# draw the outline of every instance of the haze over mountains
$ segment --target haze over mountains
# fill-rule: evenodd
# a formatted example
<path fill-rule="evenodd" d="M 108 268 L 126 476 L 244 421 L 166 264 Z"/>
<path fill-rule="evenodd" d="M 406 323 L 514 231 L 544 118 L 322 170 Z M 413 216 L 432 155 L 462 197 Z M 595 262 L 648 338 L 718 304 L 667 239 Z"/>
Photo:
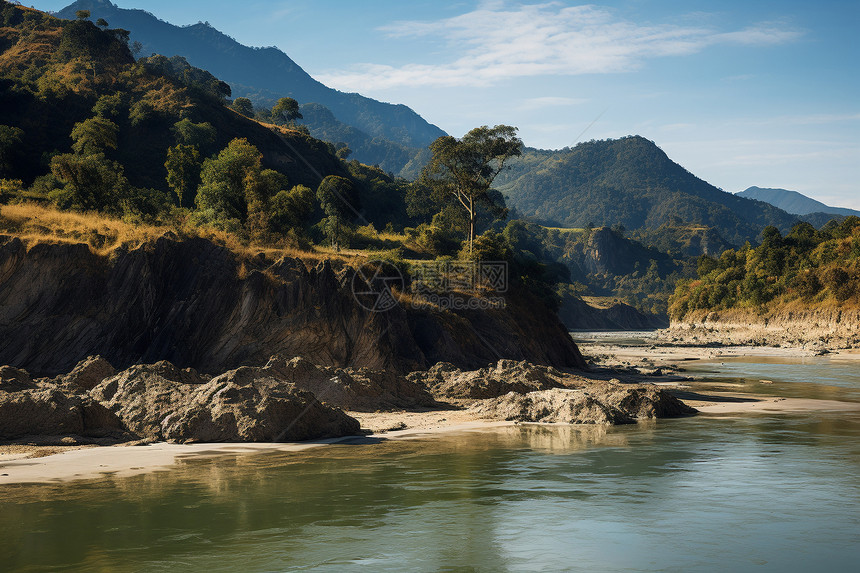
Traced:
<path fill-rule="evenodd" d="M 446 133 L 438 127 L 429 123 L 407 106 L 381 102 L 355 93 L 346 93 L 330 88 L 315 80 L 283 52 L 274 47 L 256 48 L 245 46 L 205 23 L 180 27 L 161 20 L 141 9 L 122 9 L 107 0 L 79 0 L 55 14 L 60 18 L 73 19 L 77 10 L 89 10 L 93 21 L 103 17 L 111 26 L 130 30 L 132 41 L 139 41 L 143 46 L 140 55 L 160 54 L 169 57 L 180 54 L 192 65 L 206 70 L 231 85 L 233 97 L 246 96 L 257 105 L 271 106 L 279 97 L 294 97 L 300 104 L 317 103 L 328 108 L 341 125 L 334 126 L 330 120 L 324 126 L 326 139 L 344 140 L 353 149 L 356 158 L 368 164 L 378 164 L 391 171 L 398 171 L 408 160 L 382 164 L 386 157 L 414 153 Z M 315 137 L 315 124 L 306 122 Z M 375 139 L 377 145 L 369 145 Z"/>
<path fill-rule="evenodd" d="M 796 215 L 807 215 L 815 213 L 821 213 L 845 216 L 860 216 L 860 211 L 846 208 L 832 207 L 795 191 L 776 188 L 762 188 L 753 186 L 736 194 L 741 197 L 763 201 Z"/>
<path fill-rule="evenodd" d="M 630 230 L 656 229 L 665 224 L 690 224 L 714 229 L 729 243 L 739 245 L 748 240 L 755 242 L 764 225 L 773 225 L 786 232 L 798 218 L 774 206 L 723 191 L 698 178 L 667 157 L 653 141 L 637 136 L 614 140 L 592 142 L 557 151 L 529 150 L 497 180 L 510 205 L 523 215 L 553 226 L 576 227 L 622 225 Z M 333 143 L 346 142 L 353 151 L 353 159 L 414 179 L 427 159 L 427 145 L 444 132 L 404 105 L 387 104 L 356 94 L 348 94 L 323 86 L 277 48 L 248 48 L 205 23 L 181 27 L 165 22 L 142 10 L 121 9 L 107 0 L 79 0 L 56 15 L 73 19 L 77 10 L 91 10 L 92 19 L 104 18 L 110 25 L 131 30 L 131 40 L 143 43 L 142 55 L 157 53 L 167 56 L 179 55 L 232 85 L 233 97 L 246 96 L 259 105 L 271 105 L 278 97 L 291 96 L 301 102 L 304 122 L 314 136 Z"/>

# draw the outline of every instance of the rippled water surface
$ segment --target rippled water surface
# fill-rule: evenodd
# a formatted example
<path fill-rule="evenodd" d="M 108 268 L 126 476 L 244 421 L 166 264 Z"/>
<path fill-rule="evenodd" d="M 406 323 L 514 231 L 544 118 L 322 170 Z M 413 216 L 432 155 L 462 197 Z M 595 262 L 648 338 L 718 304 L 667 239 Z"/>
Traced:
<path fill-rule="evenodd" d="M 429 437 L 412 441 L 346 444 L 293 453 L 230 456 L 186 461 L 173 471 L 60 485 L 7 487 L 0 491 L 0 571 L 750 571 L 854 570 L 860 560 L 860 415 L 856 412 L 699 417 L 607 429 L 527 426 Z M 856 366 L 839 370 L 817 360 L 788 365 L 758 360 L 703 363 L 700 369 L 713 378 L 757 387 L 767 378 L 779 389 L 792 388 L 800 395 L 832 392 L 847 399 L 860 388 Z"/>

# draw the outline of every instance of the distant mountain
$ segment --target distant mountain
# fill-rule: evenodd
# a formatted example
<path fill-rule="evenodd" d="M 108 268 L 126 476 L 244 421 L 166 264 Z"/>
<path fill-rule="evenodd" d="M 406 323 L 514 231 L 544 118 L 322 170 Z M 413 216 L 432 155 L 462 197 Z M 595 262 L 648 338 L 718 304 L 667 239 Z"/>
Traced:
<path fill-rule="evenodd" d="M 748 240 L 755 241 L 764 226 L 773 225 L 785 232 L 799 219 L 767 203 L 746 199 L 721 190 L 698 178 L 670 159 L 655 143 L 640 136 L 631 136 L 615 140 L 592 141 L 558 151 L 529 150 L 496 180 L 510 207 L 551 226 L 574 227 L 623 225 L 627 229 L 658 228 L 665 223 L 677 224 L 686 223 L 715 228 L 722 237 L 734 245 L 739 245 Z"/>
<path fill-rule="evenodd" d="M 832 207 L 795 191 L 776 188 L 761 188 L 753 186 L 736 194 L 738 196 L 763 201 L 793 214 L 804 215 L 822 213 L 846 216 L 860 216 L 860 211 L 846 208 Z"/>
<path fill-rule="evenodd" d="M 835 221 L 840 224 L 847 216 L 820 212 L 815 212 L 802 215 L 799 216 L 802 220 L 811 224 L 816 228 L 819 229 L 831 221 Z"/>
<path fill-rule="evenodd" d="M 73 19 L 77 10 L 89 10 L 93 21 L 103 17 L 111 26 L 130 30 L 132 40 L 143 44 L 141 55 L 156 53 L 169 57 L 181 54 L 191 65 L 204 69 L 231 85 L 233 96 L 249 97 L 256 104 L 272 105 L 278 98 L 287 96 L 295 98 L 299 103 L 318 103 L 330 109 L 338 120 L 363 132 L 372 138 L 384 138 L 405 147 L 423 148 L 445 132 L 429 123 L 407 106 L 380 102 L 356 93 L 346 93 L 330 88 L 315 80 L 283 52 L 274 47 L 256 48 L 244 46 L 206 23 L 180 27 L 160 20 L 150 13 L 139 9 L 121 9 L 107 0 L 79 0 L 54 14 L 60 18 Z"/>
<path fill-rule="evenodd" d="M 385 171 L 406 176 L 401 172 L 424 148 L 407 147 L 380 136 L 372 137 L 366 133 L 352 126 L 339 121 L 329 109 L 321 104 L 315 103 L 309 103 L 300 105 L 300 110 L 303 116 L 301 123 L 307 125 L 313 137 L 336 144 L 341 142 L 346 143 L 352 152 L 350 159 L 354 158 L 368 165 L 376 165 Z"/>

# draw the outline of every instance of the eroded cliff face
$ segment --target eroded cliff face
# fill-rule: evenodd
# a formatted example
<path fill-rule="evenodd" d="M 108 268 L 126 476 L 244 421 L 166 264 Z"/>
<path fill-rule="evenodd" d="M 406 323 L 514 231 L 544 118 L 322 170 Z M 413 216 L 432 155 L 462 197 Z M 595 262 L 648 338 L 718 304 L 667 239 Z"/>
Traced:
<path fill-rule="evenodd" d="M 662 336 L 673 342 L 700 344 L 716 343 L 724 345 L 781 346 L 818 350 L 826 350 L 852 348 L 860 348 L 860 310 L 818 306 L 807 307 L 798 300 L 784 306 L 764 308 L 757 312 L 750 309 L 732 309 L 713 312 L 697 311 L 689 314 L 681 321 L 672 321 L 670 328 L 662 332 Z"/>
<path fill-rule="evenodd" d="M 212 373 L 244 365 L 263 365 L 272 354 L 302 356 L 320 365 L 411 371 L 444 361 L 466 368 L 483 366 L 502 357 L 562 367 L 584 367 L 581 355 L 556 317 L 527 295 L 507 297 L 507 308 L 456 312 L 398 307 L 383 313 L 366 311 L 352 295 L 353 269 L 335 269 L 326 261 L 309 270 L 302 261 L 285 257 L 273 263 L 262 256 L 241 260 L 232 252 L 205 239 L 182 239 L 166 236 L 133 250 L 118 249 L 109 256 L 95 255 L 85 244 L 39 244 L 29 247 L 18 238 L 0 237 L 0 363 L 24 368 L 37 375 L 52 375 L 70 370 L 87 355 L 100 354 L 118 368 L 162 360 Z"/>

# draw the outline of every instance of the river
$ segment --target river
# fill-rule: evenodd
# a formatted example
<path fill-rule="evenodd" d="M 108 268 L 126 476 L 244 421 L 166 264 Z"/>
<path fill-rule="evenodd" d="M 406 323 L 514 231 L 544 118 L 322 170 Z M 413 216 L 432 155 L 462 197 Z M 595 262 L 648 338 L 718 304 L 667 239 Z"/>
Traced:
<path fill-rule="evenodd" d="M 522 426 L 446 434 L 397 442 L 363 440 L 293 453 L 230 455 L 185 461 L 169 471 L 60 484 L 6 486 L 0 493 L 0 571 L 450 571 L 777 571 L 852 570 L 860 560 L 860 411 L 701 416 L 616 427 Z M 745 391 L 860 402 L 860 363 L 822 357 L 799 359 L 744 357 L 697 363 L 688 372 Z"/>

